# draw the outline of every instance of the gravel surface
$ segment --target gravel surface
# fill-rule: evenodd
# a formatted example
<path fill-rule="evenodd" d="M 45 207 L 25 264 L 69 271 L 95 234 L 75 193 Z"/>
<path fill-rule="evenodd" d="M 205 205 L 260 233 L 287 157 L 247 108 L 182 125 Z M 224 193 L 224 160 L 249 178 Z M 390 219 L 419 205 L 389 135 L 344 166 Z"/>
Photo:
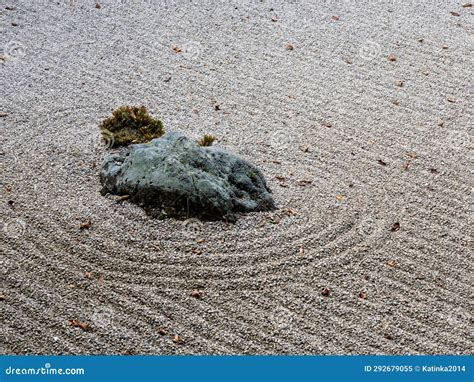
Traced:
<path fill-rule="evenodd" d="M 185 1 L 99 1 L 27 1 L 1 0 L 0 155 L 1 353 L 110 354 L 264 354 L 275 353 L 362 354 L 469 353 L 472 349 L 472 227 L 472 130 L 472 9 L 457 1 L 327 1 L 317 2 L 289 1 L 206 1 L 198 5 Z M 144 105 L 164 122 L 167 131 L 181 131 L 196 139 L 206 133 L 217 136 L 217 144 L 238 154 L 260 167 L 273 191 L 279 210 L 240 216 L 236 224 L 151 219 L 137 206 L 100 195 L 98 172 L 102 160 L 109 150 L 100 142 L 98 123 L 121 104 Z"/>

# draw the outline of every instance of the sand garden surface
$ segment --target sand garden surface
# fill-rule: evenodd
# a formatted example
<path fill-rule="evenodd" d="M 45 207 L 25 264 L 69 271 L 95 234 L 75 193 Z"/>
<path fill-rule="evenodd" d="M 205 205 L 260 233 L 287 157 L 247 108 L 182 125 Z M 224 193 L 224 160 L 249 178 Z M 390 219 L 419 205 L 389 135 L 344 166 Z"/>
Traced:
<path fill-rule="evenodd" d="M 98 8 L 93 1 L 2 1 L 0 133 L 1 215 L 1 353 L 110 354 L 229 354 L 468 353 L 471 348 L 472 270 L 470 218 L 472 211 L 472 138 L 469 128 L 472 117 L 472 8 L 459 1 L 340 1 L 308 2 L 242 1 L 238 2 L 102 1 Z M 263 170 L 278 207 L 277 211 L 241 215 L 236 223 L 150 219 L 139 206 L 100 195 L 99 168 L 109 150 L 101 143 L 98 124 L 120 105 L 143 105 L 163 121 L 166 131 L 179 131 L 197 139 L 207 132 L 217 137 L 215 144 L 237 153 Z"/>

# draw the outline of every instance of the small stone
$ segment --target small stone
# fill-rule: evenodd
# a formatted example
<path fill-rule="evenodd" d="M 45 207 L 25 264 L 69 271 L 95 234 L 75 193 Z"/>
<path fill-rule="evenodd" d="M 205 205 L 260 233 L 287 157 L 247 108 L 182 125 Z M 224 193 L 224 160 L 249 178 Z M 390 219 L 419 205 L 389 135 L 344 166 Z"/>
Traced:
<path fill-rule="evenodd" d="M 394 54 L 390 54 L 388 57 L 388 60 L 392 62 L 393 62 L 397 60 L 397 58 Z"/>
<path fill-rule="evenodd" d="M 331 294 L 330 293 L 329 289 L 325 287 L 324 289 L 323 287 L 322 293 L 321 291 L 322 296 L 327 297 Z"/>
<path fill-rule="evenodd" d="M 194 290 L 191 292 L 191 296 L 197 299 L 201 299 L 203 295 L 203 291 L 199 290 Z"/>
<path fill-rule="evenodd" d="M 404 81 L 402 80 L 398 80 L 395 82 L 396 86 L 401 87 L 405 86 L 404 85 Z"/>

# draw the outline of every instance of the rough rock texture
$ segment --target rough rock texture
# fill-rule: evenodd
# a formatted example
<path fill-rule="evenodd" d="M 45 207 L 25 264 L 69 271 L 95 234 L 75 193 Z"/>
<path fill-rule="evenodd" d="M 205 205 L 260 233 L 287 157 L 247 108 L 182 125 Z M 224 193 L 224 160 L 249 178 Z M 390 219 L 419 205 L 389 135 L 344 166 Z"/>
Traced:
<path fill-rule="evenodd" d="M 100 175 L 103 186 L 102 194 L 110 193 L 121 195 L 130 195 L 132 201 L 143 206 L 156 215 L 163 217 L 167 215 L 190 216 L 205 218 L 233 217 L 233 213 L 239 212 L 267 211 L 275 208 L 274 202 L 263 176 L 259 169 L 232 153 L 213 147 L 202 147 L 182 134 L 174 132 L 145 144 L 132 145 L 126 152 L 109 155 L 104 161 Z"/>

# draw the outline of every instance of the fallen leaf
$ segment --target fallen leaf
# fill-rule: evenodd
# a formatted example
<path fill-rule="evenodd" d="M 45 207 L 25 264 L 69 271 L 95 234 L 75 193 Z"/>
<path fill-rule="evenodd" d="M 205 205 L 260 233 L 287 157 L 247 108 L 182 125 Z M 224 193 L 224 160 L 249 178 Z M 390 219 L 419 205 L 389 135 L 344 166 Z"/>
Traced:
<path fill-rule="evenodd" d="M 281 161 L 276 160 L 272 160 L 272 163 L 277 164 L 281 164 Z"/>
<path fill-rule="evenodd" d="M 388 57 L 388 60 L 392 62 L 393 62 L 397 60 L 397 58 L 394 54 L 390 54 Z"/>
<path fill-rule="evenodd" d="M 437 125 L 439 127 L 443 127 L 444 125 L 444 121 L 440 120 L 438 120 Z"/>
<path fill-rule="evenodd" d="M 440 173 L 439 172 L 436 168 L 431 168 L 429 169 L 431 173 L 436 174 Z"/>
<path fill-rule="evenodd" d="M 416 159 L 417 158 L 417 154 L 414 152 L 407 152 L 406 155 L 413 159 Z"/>
<path fill-rule="evenodd" d="M 299 255 L 304 255 L 305 253 L 305 251 L 303 247 L 300 247 L 299 251 Z"/>
<path fill-rule="evenodd" d="M 362 291 L 361 292 L 360 291 L 358 295 L 359 297 L 359 298 L 363 299 L 367 299 L 367 293 Z"/>
<path fill-rule="evenodd" d="M 5 301 L 6 299 L 6 297 L 4 293 L 0 293 L 0 301 Z"/>
<path fill-rule="evenodd" d="M 331 294 L 330 293 L 329 289 L 325 287 L 324 289 L 323 287 L 322 293 L 321 291 L 322 296 L 327 297 Z"/>
<path fill-rule="evenodd" d="M 323 127 L 330 128 L 332 127 L 332 124 L 328 122 L 323 122 L 322 125 Z"/>
<path fill-rule="evenodd" d="M 404 166 L 402 166 L 405 171 L 407 171 L 409 168 L 409 162 L 407 162 L 402 165 Z"/>
<path fill-rule="evenodd" d="M 389 260 L 388 262 L 387 260 L 387 265 L 391 267 L 395 267 L 395 261 L 393 260 Z"/>
<path fill-rule="evenodd" d="M 202 298 L 203 294 L 203 291 L 195 289 L 191 292 L 191 296 L 198 299 Z"/>
<path fill-rule="evenodd" d="M 167 330 L 164 328 L 159 328 L 158 331 L 159 334 L 163 336 L 167 334 Z"/>
<path fill-rule="evenodd" d="M 11 25 L 15 27 L 18 26 L 18 23 L 12 22 Z"/>
<path fill-rule="evenodd" d="M 273 22 L 277 22 L 278 20 L 275 16 L 271 18 L 272 23 Z"/>
<path fill-rule="evenodd" d="M 397 106 L 401 105 L 400 104 L 400 102 L 396 100 L 395 100 L 391 102 Z"/>
<path fill-rule="evenodd" d="M 303 187 L 306 186 L 310 185 L 314 182 L 310 180 L 300 180 L 299 182 L 298 180 L 298 185 L 303 186 Z"/>
<path fill-rule="evenodd" d="M 275 176 L 276 179 L 282 182 L 283 182 L 287 179 L 285 177 L 281 176 Z"/>
<path fill-rule="evenodd" d="M 367 143 L 370 145 L 376 144 L 375 143 L 376 141 L 372 139 L 369 139 Z"/>
<path fill-rule="evenodd" d="M 199 239 L 195 242 L 198 244 L 200 244 L 204 243 L 205 240 L 203 239 Z"/>
<path fill-rule="evenodd" d="M 352 64 L 353 62 L 351 60 L 347 59 L 343 60 L 348 64 Z"/>
<path fill-rule="evenodd" d="M 381 159 L 379 159 L 378 162 L 380 165 L 385 166 L 388 164 Z"/>
<path fill-rule="evenodd" d="M 6 6 L 5 9 L 8 10 L 12 11 L 15 10 L 15 7 L 10 6 Z"/>
<path fill-rule="evenodd" d="M 335 21 L 338 21 L 339 19 L 339 17 L 334 15 L 330 17 L 332 18 L 331 19 Z"/>
<path fill-rule="evenodd" d="M 402 80 L 397 80 L 395 83 L 397 86 L 402 87 L 404 86 L 404 81 Z"/>
<path fill-rule="evenodd" d="M 387 333 L 386 334 L 385 332 L 384 337 L 389 340 L 393 340 L 393 336 L 391 334 Z"/>
<path fill-rule="evenodd" d="M 447 45 L 443 45 L 442 48 L 443 49 L 448 49 L 448 46 Z"/>
<path fill-rule="evenodd" d="M 96 2 L 95 7 L 95 8 L 100 9 L 101 9 L 101 6 L 99 2 Z"/>
<path fill-rule="evenodd" d="M 171 80 L 171 76 L 166 77 L 163 81 L 166 82 L 170 82 Z"/>
<path fill-rule="evenodd" d="M 461 6 L 464 8 L 468 8 L 472 7 L 472 4 L 470 3 L 466 3 Z"/>
<path fill-rule="evenodd" d="M 120 195 L 122 196 L 118 196 L 115 201 L 118 202 L 120 202 L 130 199 L 130 195 Z"/>
<path fill-rule="evenodd" d="M 72 319 L 74 320 L 68 320 L 69 326 L 74 327 L 78 327 L 82 329 L 84 331 L 88 332 L 92 331 L 92 329 L 90 325 L 86 323 L 80 321 L 76 319 Z"/>
<path fill-rule="evenodd" d="M 91 227 L 92 223 L 92 221 L 90 220 L 86 220 L 88 221 L 85 221 L 81 223 L 79 228 L 82 230 L 85 229 L 89 229 Z"/>
<path fill-rule="evenodd" d="M 451 103 L 455 103 L 458 101 L 456 99 L 452 98 L 447 98 L 447 101 Z"/>
<path fill-rule="evenodd" d="M 173 338 L 173 342 L 176 344 L 182 344 L 183 342 L 182 338 L 177 333 Z"/>
<path fill-rule="evenodd" d="M 286 46 L 286 50 L 294 50 L 294 46 L 291 44 L 289 42 Z"/>
<path fill-rule="evenodd" d="M 310 151 L 309 147 L 305 147 L 305 148 L 301 150 L 305 153 L 309 153 Z"/>
<path fill-rule="evenodd" d="M 343 195 L 336 195 L 336 199 L 339 201 L 341 201 L 346 197 Z"/>
<path fill-rule="evenodd" d="M 399 222 L 395 222 L 390 229 L 391 232 L 395 232 L 399 230 L 400 230 L 400 224 Z"/>
<path fill-rule="evenodd" d="M 85 278 L 90 279 L 92 278 L 92 273 L 90 272 L 85 272 L 84 275 Z"/>
<path fill-rule="evenodd" d="M 179 53 L 182 52 L 182 49 L 177 46 L 173 44 L 172 43 L 171 48 L 175 53 Z"/>
<path fill-rule="evenodd" d="M 461 15 L 457 12 L 451 11 L 451 13 L 450 11 L 451 15 L 458 17 Z"/>

